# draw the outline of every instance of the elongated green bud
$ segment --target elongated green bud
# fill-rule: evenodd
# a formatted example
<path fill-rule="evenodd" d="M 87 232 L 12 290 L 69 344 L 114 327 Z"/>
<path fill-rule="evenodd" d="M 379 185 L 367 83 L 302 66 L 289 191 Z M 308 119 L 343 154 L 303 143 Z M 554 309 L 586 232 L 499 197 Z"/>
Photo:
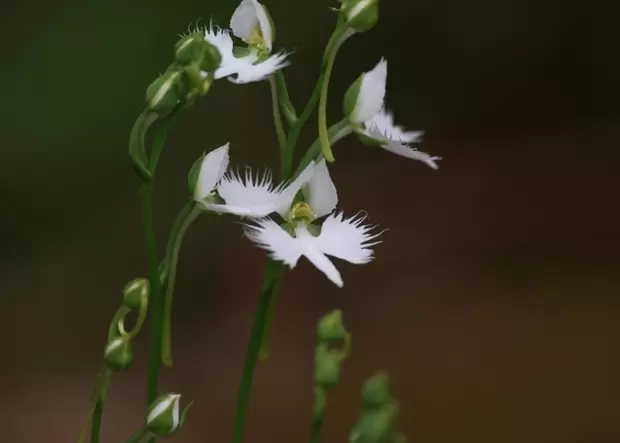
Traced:
<path fill-rule="evenodd" d="M 106 347 L 104 354 L 104 361 L 109 368 L 117 372 L 121 372 L 124 371 L 130 367 L 133 361 L 132 346 L 131 341 L 122 335 L 111 340 Z"/>
<path fill-rule="evenodd" d="M 365 32 L 375 26 L 379 18 L 379 11 L 378 0 L 344 0 L 343 2 L 342 10 L 346 15 L 348 26 L 358 32 Z"/>
<path fill-rule="evenodd" d="M 201 61 L 203 56 L 205 47 L 204 44 L 204 38 L 200 33 L 195 33 L 183 37 L 183 38 L 176 43 L 175 48 L 175 58 L 178 63 L 182 65 L 185 65 Z"/>
<path fill-rule="evenodd" d="M 148 302 L 148 300 L 150 289 L 149 281 L 144 278 L 137 278 L 127 283 L 123 290 L 123 305 L 133 310 L 138 309 L 143 305 Z"/>
<path fill-rule="evenodd" d="M 179 102 L 181 97 L 181 80 L 182 72 L 175 70 L 166 73 L 159 77 L 147 88 L 146 95 L 147 105 L 148 109 L 161 115 L 164 115 L 172 111 Z"/>
<path fill-rule="evenodd" d="M 390 401 L 389 378 L 385 372 L 378 372 L 364 383 L 362 390 L 362 399 L 364 408 L 372 409 L 379 408 Z"/>

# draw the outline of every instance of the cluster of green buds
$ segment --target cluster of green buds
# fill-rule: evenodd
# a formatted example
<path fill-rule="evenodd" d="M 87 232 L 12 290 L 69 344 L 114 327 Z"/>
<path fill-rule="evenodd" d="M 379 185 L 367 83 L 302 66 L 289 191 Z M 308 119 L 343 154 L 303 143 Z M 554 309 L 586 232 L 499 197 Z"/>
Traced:
<path fill-rule="evenodd" d="M 147 109 L 160 115 L 166 115 L 181 103 L 185 106 L 189 106 L 194 103 L 197 98 L 206 95 L 214 79 L 214 72 L 221 64 L 221 55 L 217 48 L 206 41 L 201 33 L 196 32 L 182 37 L 175 46 L 175 62 L 170 65 L 166 72 L 153 81 L 146 91 Z"/>
<path fill-rule="evenodd" d="M 143 324 L 147 314 L 150 288 L 148 280 L 141 278 L 136 278 L 128 283 L 123 290 L 123 300 L 121 306 L 118 308 L 110 325 L 108 335 L 108 340 L 104 354 L 104 360 L 106 367 L 115 372 L 120 372 L 124 371 L 130 367 L 133 361 L 132 340 L 140 330 Z M 132 329 L 127 331 L 125 327 L 125 317 L 133 311 L 137 311 L 138 315 L 136 323 Z"/>
<path fill-rule="evenodd" d="M 397 400 L 391 396 L 389 385 L 389 379 L 387 374 L 379 371 L 365 382 L 362 389 L 362 411 L 356 423 L 351 430 L 349 437 L 349 443 L 406 443 L 406 438 L 397 428 L 399 412 L 399 404 Z"/>

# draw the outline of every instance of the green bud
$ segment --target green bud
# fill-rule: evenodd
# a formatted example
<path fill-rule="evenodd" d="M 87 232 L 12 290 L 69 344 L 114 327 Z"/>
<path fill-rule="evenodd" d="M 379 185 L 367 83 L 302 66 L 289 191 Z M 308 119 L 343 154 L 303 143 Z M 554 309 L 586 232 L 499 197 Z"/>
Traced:
<path fill-rule="evenodd" d="M 196 62 L 200 62 L 203 58 L 205 47 L 205 42 L 204 37 L 200 34 L 196 33 L 185 36 L 175 44 L 175 58 L 178 63 L 182 65 L 187 65 Z"/>
<path fill-rule="evenodd" d="M 316 348 L 315 359 L 315 383 L 316 385 L 325 389 L 329 389 L 333 387 L 338 383 L 340 375 L 340 370 L 342 358 L 339 354 L 330 352 L 326 344 L 321 344 Z"/>
<path fill-rule="evenodd" d="M 203 153 L 193 164 L 189 172 L 188 177 L 188 182 L 189 190 L 192 195 L 195 195 L 195 191 L 198 181 L 203 161 L 207 153 L 203 152 Z"/>
<path fill-rule="evenodd" d="M 123 305 L 133 310 L 138 309 L 144 304 L 148 303 L 148 299 L 150 291 L 150 285 L 148 280 L 143 278 L 137 278 L 127 283 L 123 290 Z"/>
<path fill-rule="evenodd" d="M 181 95 L 181 71 L 169 71 L 159 77 L 147 88 L 146 95 L 147 106 L 150 110 L 164 115 L 172 111 L 179 102 Z"/>
<path fill-rule="evenodd" d="M 387 374 L 383 372 L 378 372 L 365 382 L 362 389 L 362 400 L 364 408 L 375 409 L 380 407 L 390 401 L 389 378 Z"/>
<path fill-rule="evenodd" d="M 317 336 L 320 341 L 329 342 L 344 340 L 346 337 L 347 333 L 344 327 L 342 319 L 342 310 L 335 310 L 320 318 L 317 325 Z"/>
<path fill-rule="evenodd" d="M 378 409 L 364 412 L 361 416 L 351 432 L 349 438 L 349 443 L 382 443 L 387 442 L 389 438 L 393 435 L 398 416 L 398 403 L 394 400 Z"/>
<path fill-rule="evenodd" d="M 365 32 L 375 26 L 379 18 L 379 11 L 378 0 L 344 0 L 342 10 L 346 15 L 348 26 L 358 32 Z"/>
<path fill-rule="evenodd" d="M 127 369 L 131 366 L 133 360 L 132 349 L 132 345 L 130 340 L 123 336 L 119 336 L 111 340 L 106 347 L 104 354 L 104 360 L 107 366 L 111 369 L 117 372 L 121 372 Z"/>
<path fill-rule="evenodd" d="M 344 97 L 343 104 L 343 110 L 345 115 L 347 119 L 351 120 L 357 103 L 360 92 L 364 74 L 361 74 L 356 80 L 347 90 Z"/>
<path fill-rule="evenodd" d="M 210 73 L 215 71 L 216 69 L 220 67 L 222 58 L 219 50 L 213 45 L 203 39 L 202 52 L 203 50 L 200 66 L 202 70 Z"/>
<path fill-rule="evenodd" d="M 167 436 L 172 434 L 179 428 L 181 423 L 180 408 L 180 394 L 173 393 L 169 393 L 160 396 L 153 401 L 149 407 L 146 422 L 146 427 L 153 433 L 159 436 Z"/>

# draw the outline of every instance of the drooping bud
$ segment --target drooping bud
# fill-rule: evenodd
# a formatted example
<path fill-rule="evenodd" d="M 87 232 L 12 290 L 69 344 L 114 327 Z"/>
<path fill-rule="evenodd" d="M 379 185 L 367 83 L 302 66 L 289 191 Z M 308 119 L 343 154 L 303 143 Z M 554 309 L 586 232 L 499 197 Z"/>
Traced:
<path fill-rule="evenodd" d="M 362 389 L 362 400 L 364 408 L 373 409 L 379 408 L 390 401 L 389 378 L 385 372 L 378 372 L 365 382 Z"/>
<path fill-rule="evenodd" d="M 148 302 L 148 300 L 150 289 L 150 285 L 148 280 L 144 278 L 137 278 L 127 283 L 123 290 L 123 305 L 133 310 L 138 308 Z"/>
<path fill-rule="evenodd" d="M 345 94 L 343 106 L 345 114 L 352 125 L 360 125 L 369 120 L 379 112 L 383 108 L 386 91 L 387 69 L 387 60 L 381 59 L 377 65 L 371 70 L 361 75 L 349 88 Z"/>
<path fill-rule="evenodd" d="M 342 10 L 346 16 L 348 26 L 358 32 L 365 32 L 375 26 L 379 18 L 379 11 L 378 0 L 342 0 Z"/>
<path fill-rule="evenodd" d="M 317 324 L 317 335 L 319 340 L 325 342 L 331 342 L 345 340 L 347 333 L 343 325 L 342 312 L 341 310 L 335 310 L 320 318 Z"/>
<path fill-rule="evenodd" d="M 180 394 L 173 393 L 169 393 L 160 396 L 153 401 L 149 406 L 148 413 L 146 420 L 146 427 L 153 433 L 159 436 L 166 436 L 175 432 L 181 426 L 180 399 Z"/>
<path fill-rule="evenodd" d="M 146 90 L 146 99 L 148 109 L 158 113 L 164 115 L 172 111 L 179 102 L 182 94 L 181 87 L 181 78 L 182 72 L 177 70 L 171 70 L 156 79 Z"/>
<path fill-rule="evenodd" d="M 111 369 L 117 372 L 121 372 L 129 368 L 133 361 L 132 347 L 131 340 L 124 336 L 119 336 L 112 339 L 107 345 L 104 354 L 104 360 L 107 366 Z"/>

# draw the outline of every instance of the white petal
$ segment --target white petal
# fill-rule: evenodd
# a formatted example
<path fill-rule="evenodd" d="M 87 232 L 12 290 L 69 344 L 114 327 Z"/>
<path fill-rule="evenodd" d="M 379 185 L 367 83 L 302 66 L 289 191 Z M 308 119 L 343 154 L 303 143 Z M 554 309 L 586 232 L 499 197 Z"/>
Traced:
<path fill-rule="evenodd" d="M 255 1 L 251 0 L 242 0 L 232 15 L 230 23 L 230 27 L 235 36 L 244 40 L 246 40 L 250 38 L 259 24 L 256 12 L 256 8 Z"/>
<path fill-rule="evenodd" d="M 274 188 L 271 172 L 267 170 L 263 174 L 254 176 L 250 168 L 247 168 L 244 177 L 233 171 L 226 174 L 221 180 L 217 188 L 218 194 L 226 202 L 222 204 L 205 204 L 205 208 L 218 212 L 235 214 L 243 217 L 262 218 L 276 211 L 285 217 L 297 192 L 312 176 L 314 163 L 311 163 L 297 179 L 288 185 L 282 184 Z"/>
<path fill-rule="evenodd" d="M 336 188 L 330 176 L 328 168 L 324 158 L 316 165 L 312 177 L 303 190 L 304 197 L 314 212 L 316 218 L 321 217 L 330 213 L 334 210 L 338 202 L 338 197 Z"/>
<path fill-rule="evenodd" d="M 289 63 L 286 59 L 289 54 L 281 52 L 270 56 L 270 57 L 265 60 L 258 63 L 254 63 L 255 59 L 251 63 L 249 58 L 235 66 L 236 71 L 232 74 L 236 74 L 236 77 L 230 77 L 229 79 L 231 82 L 239 84 L 260 81 L 266 79 L 275 72 L 289 65 Z"/>
<path fill-rule="evenodd" d="M 348 218 L 344 218 L 342 212 L 330 216 L 325 220 L 322 226 L 320 235 L 316 239 L 316 243 L 319 250 L 326 254 L 348 261 L 355 264 L 362 264 L 371 261 L 373 252 L 370 247 L 381 241 L 369 242 L 379 236 L 382 233 L 371 233 L 374 227 L 369 225 L 362 225 L 365 217 L 355 216 Z"/>
<path fill-rule="evenodd" d="M 295 231 L 297 240 L 303 249 L 303 255 L 310 261 L 334 283 L 339 287 L 343 287 L 343 283 L 341 275 L 333 263 L 321 252 L 318 238 L 311 235 L 304 224 L 300 224 Z"/>
<path fill-rule="evenodd" d="M 268 14 L 264 6 L 256 0 L 243 0 L 239 5 L 233 14 L 231 19 L 230 26 L 235 36 L 247 41 L 251 38 L 257 27 L 259 29 L 264 41 L 266 49 L 270 52 L 272 48 L 273 32 Z"/>
<path fill-rule="evenodd" d="M 412 159 L 421 161 L 437 171 L 438 168 L 437 162 L 443 158 L 436 156 L 432 156 L 426 153 L 413 148 L 410 145 L 390 140 L 386 143 L 381 145 L 382 148 L 388 151 L 401 156 Z"/>
<path fill-rule="evenodd" d="M 363 75 L 359 93 L 351 118 L 356 123 L 362 123 L 370 119 L 383 108 L 386 91 L 387 69 L 387 61 L 382 58 L 376 66 L 372 70 L 367 72 Z"/>
<path fill-rule="evenodd" d="M 204 158 L 201 164 L 199 173 L 195 188 L 194 189 L 194 198 L 198 200 L 204 199 L 208 194 L 212 192 L 217 184 L 226 172 L 229 161 L 229 156 L 228 152 L 229 148 L 229 143 L 226 144 L 208 153 Z"/>
<path fill-rule="evenodd" d="M 270 252 L 270 255 L 273 259 L 284 262 L 290 268 L 294 267 L 302 253 L 303 246 L 297 239 L 293 237 L 271 219 L 256 220 L 256 225 L 247 225 L 244 230 L 247 237 L 258 246 Z"/>

